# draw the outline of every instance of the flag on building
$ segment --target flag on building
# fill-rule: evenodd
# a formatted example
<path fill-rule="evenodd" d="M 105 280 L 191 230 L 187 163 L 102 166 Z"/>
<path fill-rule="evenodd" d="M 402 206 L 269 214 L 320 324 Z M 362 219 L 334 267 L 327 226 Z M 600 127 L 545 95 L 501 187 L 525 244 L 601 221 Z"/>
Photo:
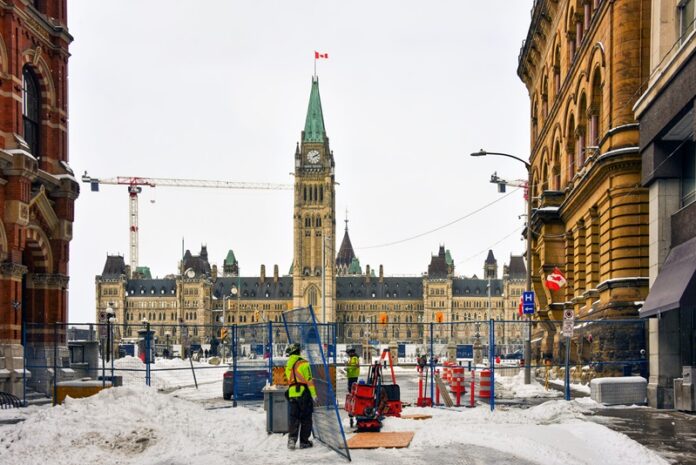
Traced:
<path fill-rule="evenodd" d="M 328 59 L 329 57 L 328 53 L 322 53 L 315 51 L 315 59 Z"/>
<path fill-rule="evenodd" d="M 520 298 L 518 308 L 518 312 L 519 316 L 522 316 L 523 314 L 523 296 L 520 296 Z"/>
<path fill-rule="evenodd" d="M 547 276 L 546 281 L 546 287 L 552 291 L 556 291 L 564 287 L 567 283 L 566 279 L 558 267 L 555 267 L 552 273 Z"/>

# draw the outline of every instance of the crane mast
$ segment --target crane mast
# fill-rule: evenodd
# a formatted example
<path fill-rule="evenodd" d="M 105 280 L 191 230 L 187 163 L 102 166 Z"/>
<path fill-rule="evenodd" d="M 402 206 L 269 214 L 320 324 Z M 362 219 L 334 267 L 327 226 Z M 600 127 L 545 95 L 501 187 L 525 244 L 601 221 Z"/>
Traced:
<path fill-rule="evenodd" d="M 183 187 L 225 189 L 277 190 L 291 190 L 295 187 L 291 184 L 269 183 L 224 181 L 214 180 L 204 180 L 169 178 L 156 178 L 119 176 L 114 178 L 95 178 L 88 175 L 86 171 L 81 178 L 84 183 L 89 183 L 92 191 L 99 192 L 99 184 L 110 185 L 123 185 L 128 187 L 129 201 L 129 246 L 130 257 L 129 262 L 132 274 L 138 266 L 139 237 L 138 214 L 138 198 L 143 186 L 152 187 Z"/>

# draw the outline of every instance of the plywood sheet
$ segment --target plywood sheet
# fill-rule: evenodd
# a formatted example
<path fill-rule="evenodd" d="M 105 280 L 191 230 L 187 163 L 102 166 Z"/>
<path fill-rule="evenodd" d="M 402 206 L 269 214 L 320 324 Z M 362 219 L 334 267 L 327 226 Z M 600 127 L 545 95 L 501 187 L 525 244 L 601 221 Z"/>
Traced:
<path fill-rule="evenodd" d="M 416 432 L 363 432 L 357 433 L 348 440 L 347 443 L 349 449 L 365 449 L 388 448 L 404 448 L 408 447 Z"/>
<path fill-rule="evenodd" d="M 431 419 L 433 415 L 423 414 L 406 414 L 401 416 L 400 418 L 406 419 L 419 420 L 424 420 Z"/>

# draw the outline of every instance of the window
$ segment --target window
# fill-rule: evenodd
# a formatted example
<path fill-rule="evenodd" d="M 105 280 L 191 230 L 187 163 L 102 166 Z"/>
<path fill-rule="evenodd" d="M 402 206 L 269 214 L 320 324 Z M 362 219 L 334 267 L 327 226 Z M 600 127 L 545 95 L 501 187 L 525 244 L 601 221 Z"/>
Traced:
<path fill-rule="evenodd" d="M 681 0 L 678 5 L 679 13 L 679 23 L 681 40 L 682 44 L 694 29 L 695 10 L 694 6 L 696 2 L 695 0 Z"/>
<path fill-rule="evenodd" d="M 39 87 L 37 79 L 33 71 L 29 66 L 25 66 L 23 70 L 23 122 L 24 138 L 28 145 L 32 154 L 37 157 L 40 156 L 40 148 L 39 144 L 40 138 L 40 110 L 41 100 Z"/>
<path fill-rule="evenodd" d="M 692 142 L 686 144 L 686 150 L 683 152 L 682 163 L 681 194 L 681 202 L 682 206 L 688 205 L 696 200 L 696 144 Z"/>

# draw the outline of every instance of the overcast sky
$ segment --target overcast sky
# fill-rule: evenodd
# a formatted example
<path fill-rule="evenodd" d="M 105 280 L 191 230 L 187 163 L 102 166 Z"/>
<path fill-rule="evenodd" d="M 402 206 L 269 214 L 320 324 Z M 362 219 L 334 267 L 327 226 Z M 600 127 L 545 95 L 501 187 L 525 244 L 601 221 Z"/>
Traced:
<path fill-rule="evenodd" d="M 384 265 L 385 275 L 421 275 L 441 243 L 451 250 L 458 275 L 481 275 L 487 249 L 493 248 L 501 269 L 511 254 L 523 254 L 524 201 L 521 190 L 505 197 L 488 180 L 494 171 L 508 180 L 527 178 L 523 164 L 501 157 L 472 158 L 468 154 L 481 148 L 529 157 L 529 95 L 516 74 L 518 52 L 529 25 L 532 0 L 480 1 L 299 1 L 69 0 L 69 30 L 75 39 L 70 50 L 70 162 L 77 175 L 87 170 L 92 177 L 141 176 L 253 182 L 292 183 L 293 155 L 305 118 L 316 50 L 330 55 L 316 64 L 325 122 L 336 165 L 337 248 L 342 240 L 346 208 L 352 242 L 363 267 Z M 207 243 L 211 263 L 221 264 L 229 248 L 234 250 L 243 276 L 257 276 L 262 263 L 270 274 L 275 263 L 285 275 L 292 264 L 292 191 L 252 191 L 146 187 L 140 198 L 140 265 L 150 266 L 154 277 L 177 272 L 182 243 L 195 254 Z M 104 185 L 96 194 L 84 183 L 77 203 L 70 264 L 70 322 L 95 321 L 95 276 L 101 274 L 107 253 L 123 255 L 128 263 L 128 188 Z"/>

